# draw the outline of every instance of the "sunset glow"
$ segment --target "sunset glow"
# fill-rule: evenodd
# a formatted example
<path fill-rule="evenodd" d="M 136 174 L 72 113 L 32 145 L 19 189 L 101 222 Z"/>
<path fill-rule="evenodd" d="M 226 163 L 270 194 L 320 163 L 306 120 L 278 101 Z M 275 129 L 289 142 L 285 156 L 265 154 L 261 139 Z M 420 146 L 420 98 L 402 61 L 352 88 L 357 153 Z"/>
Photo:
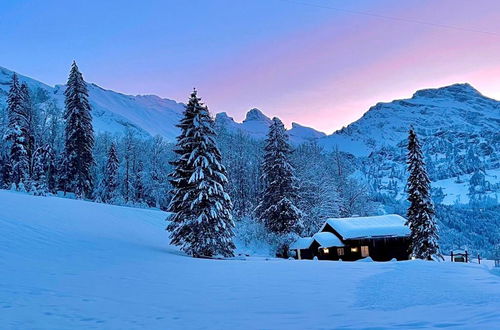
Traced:
<path fill-rule="evenodd" d="M 41 2 L 31 1 L 1 4 L 0 30 L 3 43 L 11 45 L 0 52 L 0 65 L 52 84 L 63 84 L 68 64 L 76 58 L 86 74 L 86 79 L 103 87 L 131 94 L 153 94 L 185 102 L 189 92 L 195 85 L 213 112 L 226 112 L 237 120 L 242 120 L 247 110 L 256 106 L 268 115 L 281 117 L 287 126 L 294 121 L 329 133 L 357 119 L 376 102 L 409 97 L 418 89 L 468 82 L 488 97 L 500 99 L 500 3 L 494 0 L 470 1 L 334 1 L 253 1 L 237 5 L 232 1 L 194 1 L 184 4 L 168 1 L 152 1 L 148 7 L 141 7 L 139 2 L 123 8 L 115 1 L 106 2 L 88 1 L 84 4 L 69 4 L 64 1 L 52 1 L 53 8 L 40 10 Z M 75 6 L 86 14 L 75 18 L 69 17 Z M 202 32 L 190 22 L 207 26 Z"/>

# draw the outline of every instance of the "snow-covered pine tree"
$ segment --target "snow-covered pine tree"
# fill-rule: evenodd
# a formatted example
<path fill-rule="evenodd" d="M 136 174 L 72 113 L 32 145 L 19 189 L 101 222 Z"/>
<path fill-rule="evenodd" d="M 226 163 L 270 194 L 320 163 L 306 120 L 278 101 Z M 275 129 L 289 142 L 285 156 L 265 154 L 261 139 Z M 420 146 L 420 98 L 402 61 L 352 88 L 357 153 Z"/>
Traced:
<path fill-rule="evenodd" d="M 57 182 L 58 176 L 57 169 L 56 156 L 54 151 L 50 144 L 49 143 L 46 147 L 46 152 L 45 163 L 47 182 L 47 187 L 48 191 L 52 193 L 56 193 L 57 189 Z"/>
<path fill-rule="evenodd" d="M 32 176 L 31 185 L 32 183 L 31 191 L 34 195 L 39 196 L 46 196 L 48 192 L 48 186 L 47 182 L 46 169 L 48 161 L 48 147 L 40 147 L 35 150 L 33 154 Z"/>
<path fill-rule="evenodd" d="M 91 173 L 91 168 L 93 164 L 93 156 L 92 151 L 94 143 L 94 135 L 92 123 L 91 108 L 88 99 L 88 93 L 85 81 L 77 66 L 76 62 L 73 62 L 69 76 L 65 93 L 65 109 L 64 118 L 66 122 L 65 131 L 65 150 L 66 190 L 75 193 L 77 197 L 83 197 L 90 198 L 92 191 L 93 185 Z"/>
<path fill-rule="evenodd" d="M 145 190 L 143 179 L 144 164 L 142 160 L 139 160 L 136 165 L 134 169 L 134 182 L 135 194 L 134 198 L 135 202 L 139 204 L 144 204 Z"/>
<path fill-rule="evenodd" d="M 407 150 L 408 148 L 407 159 L 408 169 L 409 175 L 407 184 L 408 198 L 410 205 L 407 211 L 407 225 L 409 225 L 411 231 L 410 240 L 410 252 L 415 258 L 431 260 L 435 256 L 439 257 L 438 234 L 434 208 L 430 194 L 430 180 L 427 174 L 425 163 L 418 138 L 412 126 L 409 132 Z"/>
<path fill-rule="evenodd" d="M 178 157 L 172 163 L 174 170 L 170 175 L 170 182 L 173 188 L 170 192 L 173 196 L 168 209 L 172 214 L 167 230 L 171 232 L 170 236 L 172 244 L 180 246 L 182 250 L 195 257 L 210 257 L 220 255 L 226 257 L 233 256 L 234 244 L 232 240 L 234 223 L 231 214 L 232 203 L 229 196 L 225 191 L 227 180 L 226 169 L 221 163 L 221 155 L 215 140 L 214 124 L 207 107 L 203 105 L 194 90 L 185 109 L 183 116 L 178 126 L 181 130 L 175 150 Z"/>
<path fill-rule="evenodd" d="M 110 202 L 116 197 L 118 185 L 118 176 L 119 162 L 116 149 L 115 143 L 111 143 L 108 153 L 108 157 L 106 165 L 104 183 L 104 202 Z"/>
<path fill-rule="evenodd" d="M 296 207 L 296 203 L 298 198 L 298 189 L 297 180 L 294 174 L 294 169 L 290 162 L 291 148 L 288 142 L 288 138 L 283 124 L 280 119 L 275 117 L 270 126 L 268 136 L 266 140 L 264 159 L 262 165 L 262 178 L 264 190 L 261 196 L 260 201 L 255 211 L 259 220 L 263 222 L 267 229 L 271 232 L 278 235 L 284 236 L 295 233 L 298 234 L 302 231 L 302 224 L 301 220 L 302 214 L 301 210 Z M 282 253 L 286 254 L 287 246 L 280 247 Z"/>
<path fill-rule="evenodd" d="M 32 167 L 34 162 L 32 159 L 35 149 L 35 138 L 34 134 L 35 129 L 34 125 L 34 113 L 33 104 L 31 98 L 30 91 L 26 83 L 22 83 L 20 90 L 22 98 L 24 113 L 25 118 L 26 116 L 26 125 L 25 130 L 27 139 L 26 146 L 28 158 L 30 161 L 30 176 L 32 173 Z"/>
<path fill-rule="evenodd" d="M 2 188 L 5 189 L 9 189 L 12 183 L 11 184 L 12 174 L 12 169 L 9 156 L 8 155 L 4 155 L 1 159 L 1 164 L 0 171 L 2 178 Z"/>
<path fill-rule="evenodd" d="M 4 138 L 10 145 L 9 159 L 11 176 L 8 180 L 17 186 L 21 183 L 28 181 L 29 177 L 28 141 L 30 141 L 29 132 L 29 119 L 22 90 L 17 75 L 13 74 L 8 96 L 7 106 L 8 122 L 8 128 Z"/>

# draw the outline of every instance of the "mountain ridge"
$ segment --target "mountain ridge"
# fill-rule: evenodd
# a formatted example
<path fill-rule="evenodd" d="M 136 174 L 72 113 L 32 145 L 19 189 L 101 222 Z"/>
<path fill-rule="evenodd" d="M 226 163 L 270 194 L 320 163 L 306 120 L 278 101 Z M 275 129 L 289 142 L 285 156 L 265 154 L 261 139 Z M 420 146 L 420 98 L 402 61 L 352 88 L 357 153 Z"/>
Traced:
<path fill-rule="evenodd" d="M 296 145 L 313 142 L 321 146 L 327 151 L 337 150 L 351 154 L 359 159 L 360 167 L 357 175 L 376 191 L 386 192 L 401 197 L 404 192 L 405 172 L 405 143 L 409 126 L 414 126 L 424 146 L 430 174 L 434 187 L 444 189 L 446 204 L 467 203 L 477 195 L 486 200 L 497 200 L 500 187 L 500 101 L 484 96 L 469 83 L 459 83 L 437 88 L 429 88 L 416 91 L 411 98 L 378 103 L 371 107 L 356 121 L 329 135 L 294 122 L 288 132 L 291 142 Z M 95 132 L 107 132 L 119 134 L 131 129 L 138 135 L 146 137 L 158 134 L 173 143 L 179 131 L 176 125 L 182 114 L 185 104 L 154 95 L 129 95 L 109 90 L 92 83 L 88 83 L 90 99 L 93 110 Z M 243 122 L 237 122 L 225 112 L 215 114 L 216 127 L 232 132 L 241 132 L 259 141 L 266 137 L 271 119 L 258 109 L 254 108 L 248 111 Z M 21 80 L 27 82 L 31 89 L 40 88 L 48 92 L 60 108 L 64 108 L 64 85 L 51 86 L 19 74 Z M 8 87 L 13 72 L 0 66 L 0 105 L 5 105 Z"/>
<path fill-rule="evenodd" d="M 179 132 L 176 125 L 182 114 L 185 105 L 181 102 L 151 94 L 141 95 L 131 95 L 107 89 L 91 82 L 87 82 L 89 93 L 89 98 L 93 111 L 94 124 L 96 132 L 107 132 L 115 134 L 120 134 L 129 129 L 133 129 L 138 136 L 153 136 L 158 134 L 164 137 L 168 142 L 174 142 Z M 271 119 L 260 110 L 252 107 L 247 113 L 243 122 L 239 123 L 225 113 L 219 113 L 215 114 L 215 120 L 224 124 L 235 130 L 241 130 L 255 138 L 262 138 L 266 135 Z M 59 84 L 52 86 L 23 75 L 16 73 L 22 81 L 27 83 L 31 90 L 42 89 L 48 92 L 56 102 L 59 108 L 64 109 L 64 95 L 65 85 Z M 289 132 L 292 142 L 299 144 L 310 140 L 315 137 L 325 135 L 321 132 L 301 125 L 300 128 L 293 125 Z M 0 66 L 0 104 L 5 103 L 10 81 L 14 71 Z"/>

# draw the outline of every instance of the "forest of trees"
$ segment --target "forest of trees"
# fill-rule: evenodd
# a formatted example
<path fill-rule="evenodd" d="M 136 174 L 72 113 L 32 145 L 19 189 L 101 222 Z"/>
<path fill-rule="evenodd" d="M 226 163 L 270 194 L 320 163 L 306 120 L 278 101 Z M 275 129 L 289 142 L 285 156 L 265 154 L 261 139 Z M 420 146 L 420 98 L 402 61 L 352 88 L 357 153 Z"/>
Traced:
<path fill-rule="evenodd" d="M 95 133 L 92 127 L 92 114 L 83 78 L 75 62 L 71 69 L 65 94 L 66 99 L 65 108 L 61 110 L 47 92 L 41 89 L 31 90 L 14 75 L 11 83 L 7 107 L 0 110 L 0 184 L 2 188 L 28 192 L 37 195 L 51 194 L 73 198 L 83 198 L 98 202 L 138 207 L 151 207 L 168 210 L 173 196 L 169 193 L 173 188 L 170 175 L 174 170 L 178 155 L 175 144 L 167 142 L 160 136 L 149 137 L 139 136 L 130 128 L 121 134 Z M 231 200 L 231 215 L 237 240 L 245 242 L 257 239 L 268 240 L 279 252 L 296 235 L 309 236 L 317 231 L 326 218 L 371 215 L 387 212 L 405 215 L 408 203 L 397 196 L 374 188 L 376 179 L 356 180 L 358 170 L 366 169 L 367 163 L 375 158 L 361 159 L 337 150 L 327 152 L 314 142 L 290 146 L 284 125 L 276 117 L 266 141 L 254 139 L 240 131 L 231 131 L 210 121 L 227 181 L 224 188 Z M 454 207 L 441 207 L 438 202 L 436 213 L 438 222 L 446 223 L 441 239 L 453 235 L 453 243 L 446 241 L 445 246 L 457 245 L 477 240 L 476 235 L 459 239 L 456 231 L 450 229 L 448 213 L 452 212 L 462 218 L 467 212 L 444 211 Z M 282 168 L 286 179 L 277 182 L 265 172 L 268 166 Z M 283 216 L 282 210 L 291 221 L 286 227 L 279 228 L 268 221 Z M 273 196 L 273 191 L 288 191 L 288 195 Z M 482 179 L 479 173 L 472 178 L 480 185 Z M 394 178 L 401 178 L 403 174 L 394 172 Z M 432 176 L 436 168 L 431 165 L 429 171 Z"/>
<path fill-rule="evenodd" d="M 86 84 L 75 62 L 71 68 L 65 93 L 65 108 L 60 110 L 47 93 L 41 89 L 31 90 L 14 75 L 11 83 L 7 108 L 1 112 L 0 132 L 3 138 L 0 147 L 1 156 L 0 161 L 1 169 L 0 184 L 2 188 L 24 191 L 37 195 L 51 194 L 76 198 L 83 198 L 99 202 L 140 207 L 154 207 L 167 210 L 173 196 L 169 192 L 173 187 L 168 175 L 173 172 L 176 156 L 176 147 L 159 136 L 149 138 L 139 137 L 131 130 L 126 130 L 124 134 L 94 133 L 92 126 L 92 115 Z M 251 219 L 262 219 L 261 224 L 277 237 L 282 234 L 307 235 L 316 232 L 326 217 L 372 214 L 378 206 L 369 197 L 365 187 L 349 177 L 355 169 L 354 158 L 340 152 L 325 153 L 314 143 L 306 144 L 293 148 L 289 144 L 285 128 L 279 119 L 275 118 L 275 129 L 271 131 L 267 143 L 253 139 L 241 132 L 229 132 L 211 122 L 219 152 L 227 173 L 227 192 L 232 202 L 231 214 L 235 222 L 242 223 Z M 273 193 L 277 191 L 287 191 L 288 197 L 276 196 L 280 208 L 286 212 L 293 210 L 293 223 L 284 227 L 275 227 L 280 221 L 269 222 L 279 216 L 280 210 L 273 210 L 274 214 L 263 215 L 273 207 L 270 197 Z M 266 159 L 268 163 L 276 160 L 280 154 L 284 172 L 279 175 L 284 180 L 275 180 L 281 184 L 275 188 L 264 172 Z M 275 139 L 281 141 L 281 150 L 271 150 Z M 264 156 L 267 151 L 273 155 Z M 264 208 L 263 202 L 269 203 Z"/>

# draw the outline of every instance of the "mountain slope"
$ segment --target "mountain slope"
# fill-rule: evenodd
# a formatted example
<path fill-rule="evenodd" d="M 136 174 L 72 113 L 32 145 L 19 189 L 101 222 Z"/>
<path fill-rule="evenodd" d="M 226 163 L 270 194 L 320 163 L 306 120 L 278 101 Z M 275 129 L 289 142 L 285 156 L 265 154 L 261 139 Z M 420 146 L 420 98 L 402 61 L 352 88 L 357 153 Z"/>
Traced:
<path fill-rule="evenodd" d="M 341 150 L 360 156 L 368 156 L 373 149 L 395 146 L 406 138 L 409 126 L 413 125 L 419 134 L 425 137 L 434 135 L 437 131 L 456 131 L 474 133 L 499 131 L 500 123 L 500 102 L 483 96 L 469 84 L 456 84 L 440 88 L 419 90 L 415 93 L 411 99 L 397 100 L 387 103 L 379 103 L 368 110 L 360 119 L 327 137 L 320 140 L 321 144 L 328 148 L 336 146 Z"/>
<path fill-rule="evenodd" d="M 178 134 L 178 129 L 175 127 L 183 111 L 183 104 L 167 99 L 163 99 L 153 95 L 145 95 L 131 96 L 104 89 L 94 84 L 88 84 L 89 98 L 92 108 L 94 128 L 96 132 L 123 133 L 128 127 L 141 136 L 160 134 L 169 141 L 173 141 Z M 38 88 L 46 91 L 51 98 L 55 100 L 60 109 L 64 109 L 64 86 L 60 85 L 52 87 L 27 77 L 20 75 L 20 80 L 27 83 L 31 91 L 36 92 Z M 7 93 L 13 72 L 0 66 L 0 106 L 6 104 Z"/>
<path fill-rule="evenodd" d="M 444 194 L 442 202 L 446 204 L 466 204 L 472 201 L 489 204 L 498 204 L 500 190 L 500 102 L 483 96 L 469 84 L 457 84 L 444 87 L 417 91 L 412 98 L 377 104 L 368 110 L 360 119 L 329 136 L 310 128 L 294 123 L 288 133 L 293 144 L 315 141 L 327 151 L 335 149 L 353 154 L 360 159 L 359 178 L 365 180 L 375 192 L 383 192 L 400 199 L 404 196 L 405 172 L 405 143 L 409 126 L 414 126 L 423 144 L 430 175 L 434 187 Z M 176 125 L 183 111 L 183 104 L 151 95 L 143 96 L 131 96 L 104 89 L 94 84 L 88 84 L 96 132 L 123 133 L 125 129 L 131 129 L 141 136 L 161 135 L 168 141 L 173 142 L 178 133 Z M 240 131 L 256 139 L 265 139 L 271 119 L 257 109 L 251 109 L 242 123 L 236 122 L 225 113 L 218 113 L 215 119 L 217 126 L 233 133 Z M 52 87 L 21 75 L 21 80 L 27 82 L 32 91 L 43 90 L 62 108 L 64 107 L 64 85 Z M 0 67 L 0 107 L 5 106 L 8 86 L 13 72 Z"/>
<path fill-rule="evenodd" d="M 88 83 L 89 99 L 92 106 L 93 121 L 95 132 L 123 133 L 125 129 L 131 129 L 141 136 L 147 136 L 162 135 L 168 142 L 173 142 L 180 131 L 175 126 L 181 117 L 184 105 L 175 101 L 152 95 L 142 95 L 132 96 L 104 89 L 93 83 Z M 270 119 L 257 109 L 251 109 L 242 123 L 237 123 L 225 113 L 217 113 L 216 120 L 218 125 L 223 125 L 232 132 L 241 131 L 254 138 L 263 139 L 267 133 Z M 51 98 L 55 100 L 60 109 L 64 109 L 64 85 L 58 85 L 52 87 L 25 76 L 19 75 L 21 81 L 27 83 L 31 91 L 35 92 L 39 89 L 46 91 Z M 325 134 L 298 124 L 294 123 L 289 131 L 292 142 L 298 144 L 316 139 L 325 136 Z M 13 72 L 5 68 L 0 67 L 0 106 L 5 106 L 9 85 Z"/>
<path fill-rule="evenodd" d="M 476 203 L 478 207 L 497 205 L 500 192 L 500 102 L 483 96 L 469 84 L 456 84 L 447 87 L 417 91 L 411 99 L 376 104 L 357 121 L 327 137 L 320 139 L 319 143 L 327 149 L 337 147 L 341 150 L 355 154 L 362 160 L 362 171 L 365 179 L 374 192 L 384 192 L 397 198 L 404 198 L 404 188 L 406 180 L 406 142 L 408 129 L 412 124 L 418 133 L 426 158 L 427 166 L 436 198 L 436 202 L 447 204 L 466 204 L 470 202 Z"/>
<path fill-rule="evenodd" d="M 3 329 L 219 329 L 223 328 L 262 329 L 392 328 L 443 327 L 494 329 L 500 321 L 500 278 L 494 275 L 484 265 L 415 261 L 375 263 L 370 262 L 295 261 L 270 258 L 249 258 L 245 260 L 211 260 L 189 258 L 168 244 L 167 234 L 164 229 L 166 214 L 159 211 L 116 206 L 54 197 L 38 197 L 0 190 L 0 226 L 2 230 L 0 237 L 0 312 Z"/>

